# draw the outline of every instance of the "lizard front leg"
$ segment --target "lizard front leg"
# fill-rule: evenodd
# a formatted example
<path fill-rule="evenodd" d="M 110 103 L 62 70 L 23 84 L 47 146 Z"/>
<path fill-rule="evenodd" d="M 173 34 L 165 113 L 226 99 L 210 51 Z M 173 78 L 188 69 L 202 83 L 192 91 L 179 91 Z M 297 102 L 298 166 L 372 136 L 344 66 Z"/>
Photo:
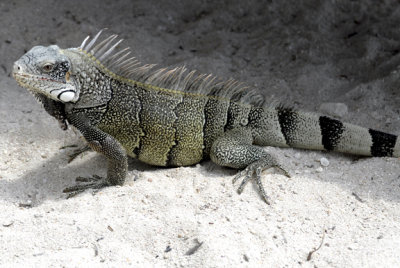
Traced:
<path fill-rule="evenodd" d="M 222 166 L 226 166 L 243 170 L 234 177 L 233 182 L 234 184 L 239 178 L 244 177 L 238 189 L 239 194 L 243 191 L 244 187 L 249 180 L 255 179 L 260 192 L 263 198 L 267 204 L 270 204 L 266 193 L 261 181 L 261 174 L 262 170 L 275 167 L 283 171 L 284 175 L 289 176 L 289 175 L 282 167 L 275 158 L 266 152 L 260 147 L 253 145 L 253 137 L 250 129 L 244 128 L 238 128 L 226 132 L 214 141 L 211 148 L 210 157 L 214 163 Z"/>
<path fill-rule="evenodd" d="M 108 163 L 107 175 L 106 179 L 96 176 L 90 179 L 80 177 L 76 178 L 78 182 L 88 182 L 84 184 L 81 183 L 75 186 L 67 188 L 63 191 L 66 193 L 71 193 L 69 197 L 81 192 L 89 188 L 99 189 L 106 186 L 119 185 L 123 185 L 127 172 L 127 155 L 125 150 L 119 142 L 114 138 L 96 127 L 91 125 L 89 120 L 82 114 L 74 114 L 68 116 L 68 121 L 79 130 L 86 140 L 91 148 L 95 151 L 101 153 L 107 157 Z"/>

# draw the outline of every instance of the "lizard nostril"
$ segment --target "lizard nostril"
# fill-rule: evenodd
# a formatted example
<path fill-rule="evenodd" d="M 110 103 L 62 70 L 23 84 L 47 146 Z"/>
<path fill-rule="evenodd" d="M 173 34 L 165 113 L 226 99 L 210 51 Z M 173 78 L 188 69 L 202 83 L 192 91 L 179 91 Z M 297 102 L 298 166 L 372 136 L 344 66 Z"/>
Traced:
<path fill-rule="evenodd" d="M 20 65 L 16 63 L 14 63 L 13 70 L 14 73 L 17 73 L 21 71 L 22 69 Z"/>

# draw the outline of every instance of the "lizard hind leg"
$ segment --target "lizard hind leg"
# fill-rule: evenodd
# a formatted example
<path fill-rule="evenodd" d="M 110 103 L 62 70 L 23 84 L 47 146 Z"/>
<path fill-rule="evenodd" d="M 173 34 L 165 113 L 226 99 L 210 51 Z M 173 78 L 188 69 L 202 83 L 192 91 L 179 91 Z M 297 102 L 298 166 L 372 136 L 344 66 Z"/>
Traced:
<path fill-rule="evenodd" d="M 210 157 L 214 163 L 222 166 L 226 166 L 239 169 L 243 169 L 234 177 L 233 182 L 234 183 L 241 178 L 243 178 L 238 190 L 239 195 L 242 192 L 247 182 L 253 179 L 255 180 L 259 189 L 260 193 L 267 204 L 270 204 L 269 200 L 261 180 L 261 172 L 266 169 L 273 168 L 277 168 L 282 171 L 284 175 L 290 177 L 288 173 L 278 162 L 275 158 L 263 150 L 261 147 L 253 145 L 253 138 L 250 130 L 245 128 L 241 128 L 228 131 L 215 140 L 211 148 Z"/>

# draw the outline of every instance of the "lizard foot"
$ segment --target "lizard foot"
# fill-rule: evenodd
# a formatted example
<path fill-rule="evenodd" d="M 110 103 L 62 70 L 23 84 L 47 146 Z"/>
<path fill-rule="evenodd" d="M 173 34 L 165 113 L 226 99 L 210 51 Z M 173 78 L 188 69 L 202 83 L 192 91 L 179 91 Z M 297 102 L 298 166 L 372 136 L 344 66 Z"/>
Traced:
<path fill-rule="evenodd" d="M 92 178 L 78 177 L 76 179 L 77 185 L 70 187 L 65 188 L 62 193 L 67 193 L 67 199 L 77 195 L 78 194 L 83 192 L 88 189 L 94 189 L 94 193 L 95 193 L 101 189 L 109 185 L 104 178 L 101 177 L 94 174 Z"/>
<path fill-rule="evenodd" d="M 240 195 L 242 193 L 245 186 L 250 179 L 255 179 L 260 192 L 265 202 L 270 206 L 270 202 L 263 185 L 261 179 L 261 172 L 265 169 L 273 168 L 274 167 L 279 169 L 285 176 L 290 177 L 289 173 L 278 164 L 270 159 L 261 159 L 255 162 L 254 162 L 249 165 L 243 170 L 238 173 L 233 179 L 232 183 L 235 184 L 238 179 L 244 177 L 237 191 Z"/>

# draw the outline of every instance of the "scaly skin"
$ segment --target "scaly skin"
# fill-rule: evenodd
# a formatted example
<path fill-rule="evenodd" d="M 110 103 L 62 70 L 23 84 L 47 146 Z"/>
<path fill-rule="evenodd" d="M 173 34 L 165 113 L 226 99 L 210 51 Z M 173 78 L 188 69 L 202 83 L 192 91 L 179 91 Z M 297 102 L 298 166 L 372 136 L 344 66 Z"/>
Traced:
<path fill-rule="evenodd" d="M 329 150 L 362 155 L 385 156 L 400 156 L 400 143 L 397 136 L 363 128 L 323 116 L 300 112 L 281 107 L 269 108 L 246 103 L 245 99 L 249 96 L 238 90 L 235 81 L 215 82 L 208 76 L 185 74 L 183 69 L 153 71 L 147 66 L 137 66 L 136 61 L 112 53 L 116 45 L 112 46 L 113 36 L 96 45 L 97 36 L 86 46 L 86 39 L 80 48 L 61 49 L 57 46 L 41 47 L 34 47 L 15 63 L 13 74 L 18 83 L 32 92 L 44 106 L 47 112 L 58 120 L 65 130 L 67 122 L 77 128 L 85 138 L 92 149 L 105 155 L 108 160 L 108 170 L 106 179 L 96 178 L 91 182 L 67 189 L 67 191 L 79 192 L 87 188 L 99 188 L 110 185 L 123 185 L 127 171 L 127 156 L 134 157 L 151 165 L 164 166 L 185 166 L 197 163 L 204 159 L 210 158 L 216 164 L 244 170 L 234 177 L 234 181 L 243 178 L 239 191 L 240 193 L 248 180 L 255 178 L 264 199 L 268 204 L 268 199 L 261 182 L 261 170 L 276 167 L 289 176 L 280 164 L 260 147 L 268 145 L 323 150 Z M 117 66 L 120 73 L 112 71 L 113 66 Z"/>

